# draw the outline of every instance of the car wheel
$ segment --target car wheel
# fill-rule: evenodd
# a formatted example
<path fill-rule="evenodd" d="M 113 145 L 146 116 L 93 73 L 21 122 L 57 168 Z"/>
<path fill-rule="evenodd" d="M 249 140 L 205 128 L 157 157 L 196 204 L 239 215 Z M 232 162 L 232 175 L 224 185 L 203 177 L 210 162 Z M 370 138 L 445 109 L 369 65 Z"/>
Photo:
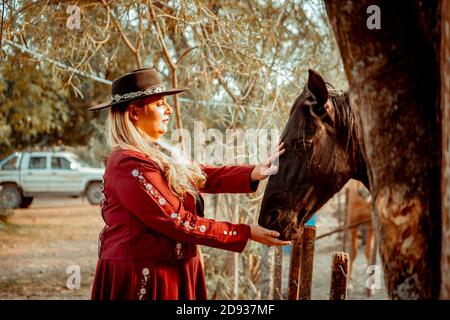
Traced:
<path fill-rule="evenodd" d="M 94 205 L 98 205 L 102 201 L 104 196 L 102 190 L 102 183 L 100 182 L 93 182 L 88 185 L 88 186 L 86 190 L 86 196 L 90 204 Z"/>
<path fill-rule="evenodd" d="M 23 197 L 22 201 L 20 205 L 20 208 L 28 208 L 31 204 L 34 198 L 32 197 Z"/>
<path fill-rule="evenodd" d="M 12 184 L 5 184 L 7 185 L 3 185 L 3 187 L 0 192 L 0 207 L 5 208 L 9 208 L 14 209 L 19 208 L 23 197 L 19 189 L 16 185 Z"/>

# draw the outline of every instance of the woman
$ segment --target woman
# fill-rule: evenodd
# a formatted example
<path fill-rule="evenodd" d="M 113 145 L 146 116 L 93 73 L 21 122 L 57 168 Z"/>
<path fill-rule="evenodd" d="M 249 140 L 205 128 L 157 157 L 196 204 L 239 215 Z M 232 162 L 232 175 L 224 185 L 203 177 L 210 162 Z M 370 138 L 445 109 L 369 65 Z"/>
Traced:
<path fill-rule="evenodd" d="M 90 108 L 94 110 L 110 107 L 107 123 L 108 139 L 112 149 L 104 175 L 104 199 L 101 205 L 102 215 L 106 225 L 99 237 L 99 257 L 92 290 L 92 299 L 108 300 L 117 299 L 206 299 L 205 278 L 196 245 L 203 245 L 242 253 L 249 239 L 268 245 L 284 245 L 290 242 L 277 239 L 280 233 L 256 226 L 217 221 L 203 217 L 203 202 L 200 192 L 213 193 L 242 193 L 255 192 L 259 182 L 277 169 L 270 162 L 285 151 L 278 147 L 267 162 L 259 165 L 229 166 L 216 167 L 197 164 L 186 160 L 159 139 L 166 131 L 172 110 L 164 96 L 180 93 L 186 89 L 164 90 L 158 72 L 152 69 L 139 69 L 115 79 L 112 86 L 112 101 Z"/>

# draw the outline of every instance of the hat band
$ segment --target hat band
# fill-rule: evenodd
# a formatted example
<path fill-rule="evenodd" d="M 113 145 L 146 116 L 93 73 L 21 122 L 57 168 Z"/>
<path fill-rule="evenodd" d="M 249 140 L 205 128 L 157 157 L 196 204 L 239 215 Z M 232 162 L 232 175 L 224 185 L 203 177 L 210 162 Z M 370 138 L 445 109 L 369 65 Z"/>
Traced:
<path fill-rule="evenodd" d="M 158 86 L 153 88 L 149 88 L 143 91 L 139 91 L 127 93 L 122 95 L 116 94 L 112 96 L 111 97 L 113 103 L 118 102 L 123 100 L 132 99 L 139 97 L 153 94 L 162 92 L 166 91 L 164 86 Z"/>

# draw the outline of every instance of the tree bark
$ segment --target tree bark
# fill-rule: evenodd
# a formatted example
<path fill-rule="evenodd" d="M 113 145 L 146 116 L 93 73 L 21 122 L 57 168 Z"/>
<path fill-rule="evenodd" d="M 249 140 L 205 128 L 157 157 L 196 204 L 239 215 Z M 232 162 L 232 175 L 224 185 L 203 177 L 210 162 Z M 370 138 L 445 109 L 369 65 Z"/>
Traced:
<path fill-rule="evenodd" d="M 438 57 L 439 33 L 438 18 L 439 0 L 406 2 L 382 0 L 374 1 L 326 0 L 326 8 L 337 39 L 353 98 L 352 104 L 358 106 L 356 111 L 362 130 L 366 161 L 375 208 L 374 222 L 385 274 L 385 279 L 389 295 L 394 299 L 438 299 L 440 287 L 441 210 L 440 201 L 440 157 L 439 92 L 439 62 Z M 367 8 L 375 3 L 381 10 L 381 29 L 370 29 L 365 25 L 368 18 Z"/>
<path fill-rule="evenodd" d="M 443 1 L 441 9 L 441 54 L 440 58 L 441 64 L 441 87 L 442 141 L 442 178 L 441 182 L 442 208 L 442 246 L 441 269 L 441 299 L 450 299 L 450 1 Z"/>

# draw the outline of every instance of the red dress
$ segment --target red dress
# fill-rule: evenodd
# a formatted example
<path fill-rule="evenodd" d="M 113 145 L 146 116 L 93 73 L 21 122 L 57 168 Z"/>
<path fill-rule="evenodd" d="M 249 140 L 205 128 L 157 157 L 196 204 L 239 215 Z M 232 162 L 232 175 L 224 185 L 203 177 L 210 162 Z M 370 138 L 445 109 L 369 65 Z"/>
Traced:
<path fill-rule="evenodd" d="M 181 201 L 170 189 L 161 171 L 155 162 L 142 153 L 117 149 L 110 154 L 104 176 L 103 191 L 105 198 L 101 205 L 102 216 L 106 224 L 99 237 L 99 258 L 94 279 L 91 298 L 97 300 L 106 300 L 121 299 L 125 300 L 194 299 L 207 299 L 204 274 L 197 251 L 197 245 L 203 245 L 242 253 L 250 236 L 250 226 L 243 224 L 234 224 L 205 218 L 201 209 L 194 198 L 187 193 Z M 200 166 L 207 176 L 206 185 L 198 192 L 213 193 L 246 193 L 255 192 L 259 181 L 251 181 L 250 174 L 254 165 L 241 166 Z"/>

